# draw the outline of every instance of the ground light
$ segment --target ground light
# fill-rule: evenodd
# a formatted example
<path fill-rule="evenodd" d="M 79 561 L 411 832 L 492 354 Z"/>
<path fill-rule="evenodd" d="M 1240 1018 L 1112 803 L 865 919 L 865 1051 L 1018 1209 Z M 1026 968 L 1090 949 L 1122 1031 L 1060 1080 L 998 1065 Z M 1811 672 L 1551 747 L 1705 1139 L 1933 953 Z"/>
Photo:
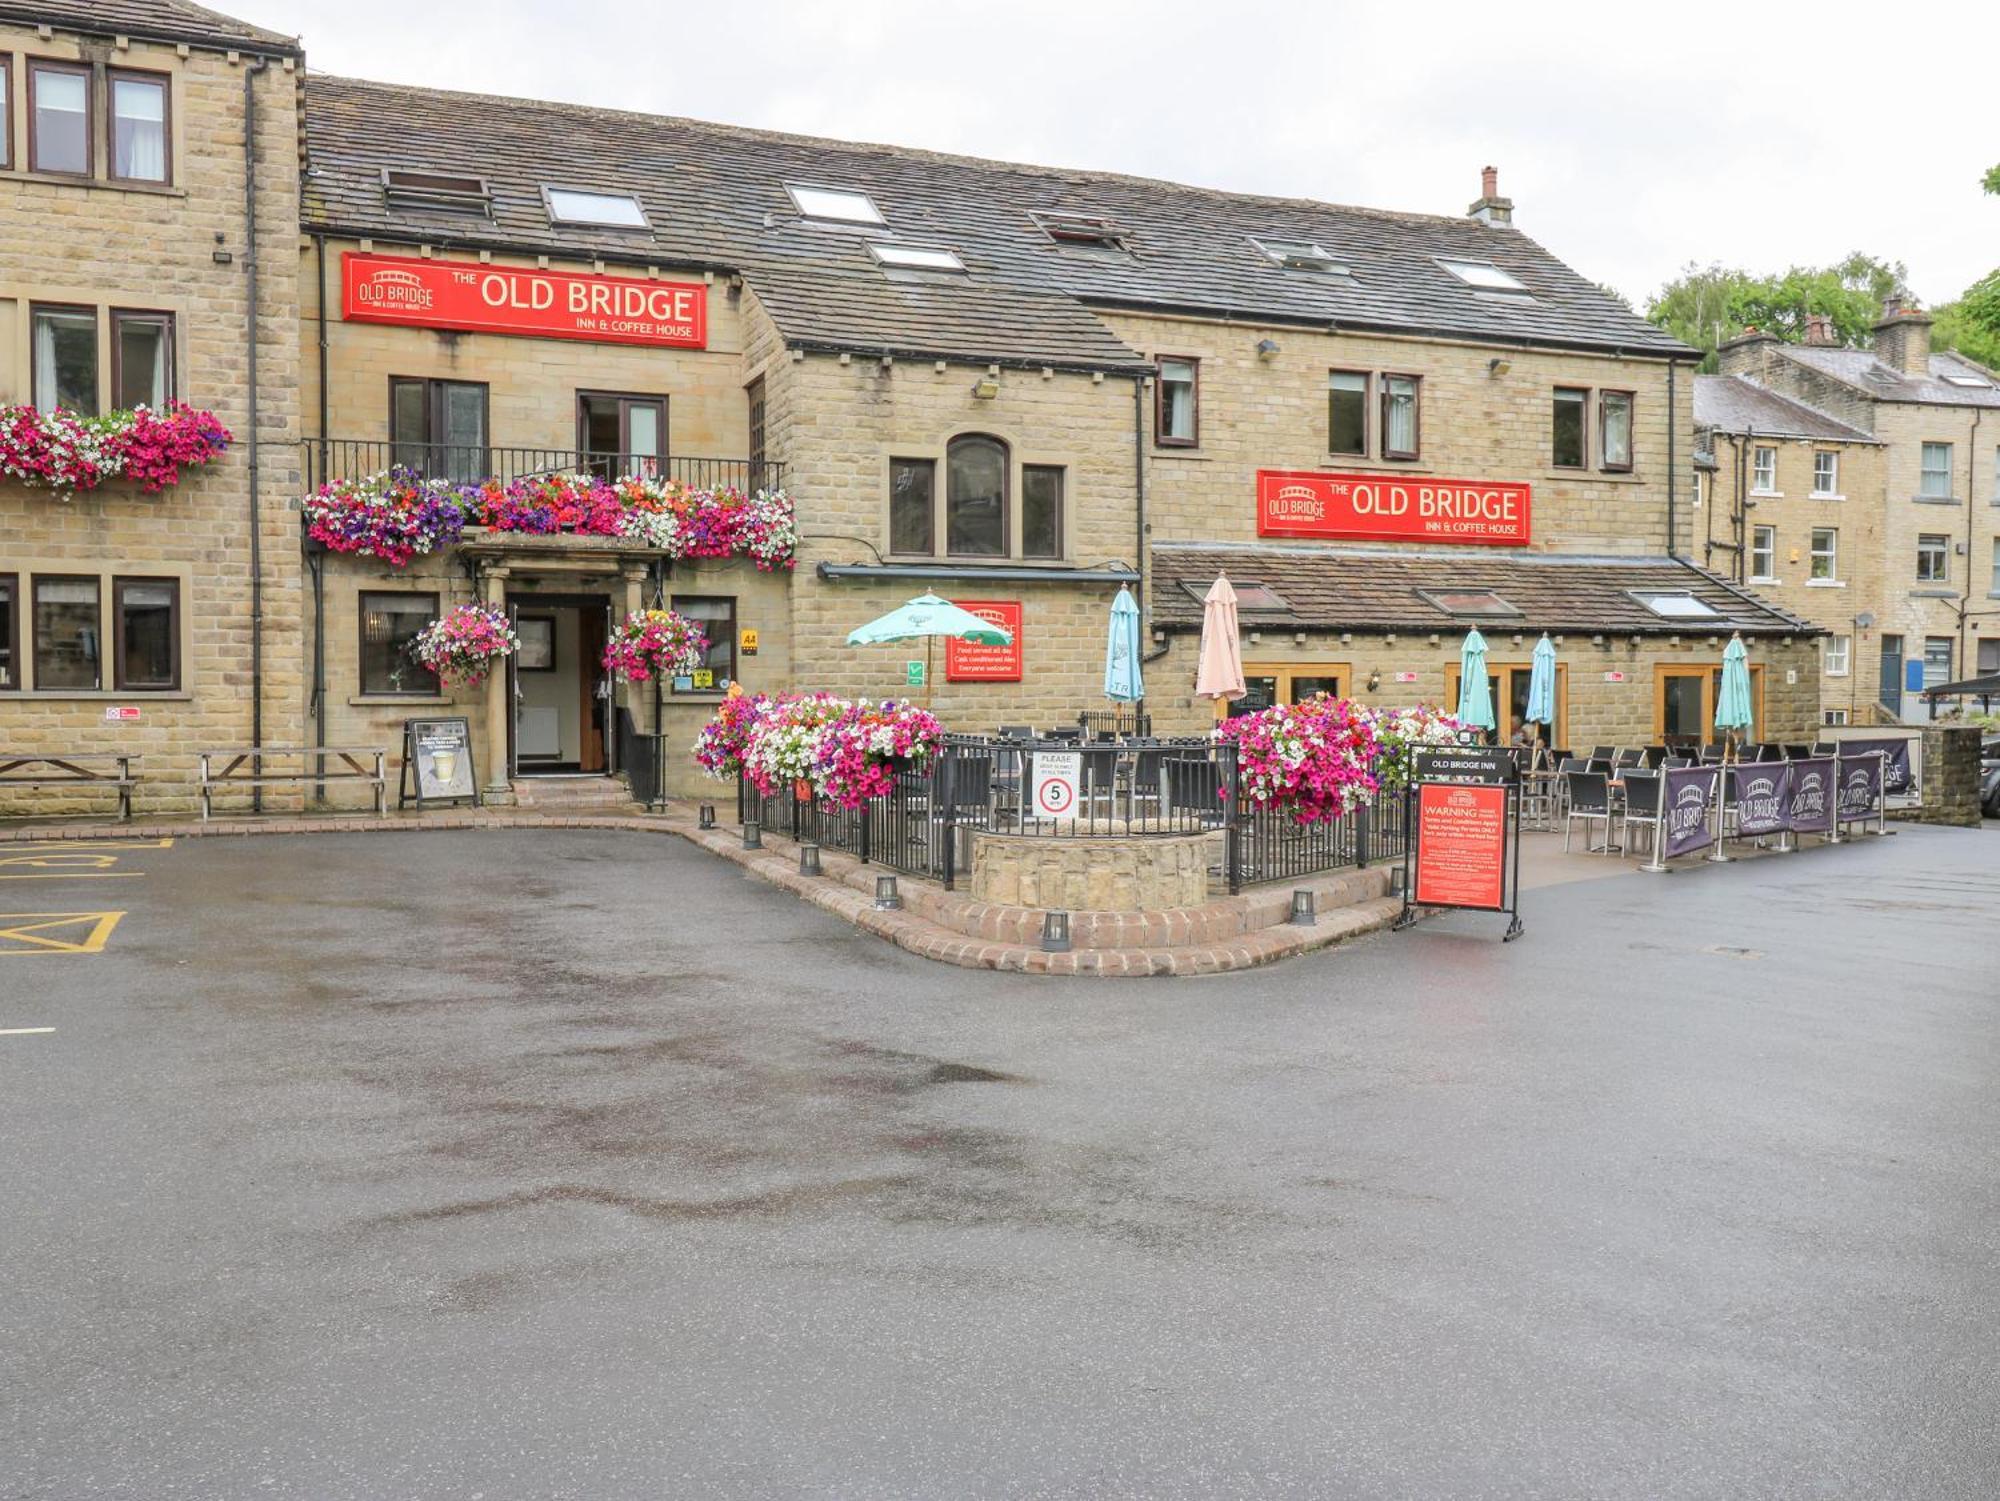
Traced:
<path fill-rule="evenodd" d="M 1070 931 L 1070 915 L 1065 909 L 1045 911 L 1041 940 L 1041 949 L 1046 952 L 1068 952 L 1072 947 Z"/>
<path fill-rule="evenodd" d="M 714 805 L 705 803 L 699 806 L 698 817 L 698 827 L 702 830 L 713 830 L 716 826 L 716 821 Z"/>
<path fill-rule="evenodd" d="M 742 847 L 746 849 L 762 849 L 761 824 L 755 817 L 744 821 L 742 832 Z"/>
<path fill-rule="evenodd" d="M 818 876 L 822 874 L 821 857 L 821 848 L 818 844 L 806 843 L 800 845 L 799 856 L 799 868 L 798 873 L 802 876 Z"/>
<path fill-rule="evenodd" d="M 899 910 L 904 905 L 899 893 L 896 875 L 881 875 L 877 877 L 874 906 L 879 910 Z"/>
<path fill-rule="evenodd" d="M 1305 926 L 1316 926 L 1316 910 L 1314 893 L 1310 889 L 1300 888 L 1292 892 L 1289 922 L 1294 925 Z"/>

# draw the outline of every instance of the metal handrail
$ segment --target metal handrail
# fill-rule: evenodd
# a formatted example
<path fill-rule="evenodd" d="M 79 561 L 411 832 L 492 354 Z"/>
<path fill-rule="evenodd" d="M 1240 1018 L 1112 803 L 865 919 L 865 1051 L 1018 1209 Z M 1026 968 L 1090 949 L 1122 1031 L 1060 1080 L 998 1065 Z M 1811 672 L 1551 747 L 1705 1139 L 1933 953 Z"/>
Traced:
<path fill-rule="evenodd" d="M 460 484 L 504 483 L 559 474 L 591 473 L 609 479 L 633 475 L 673 481 L 698 489 L 776 490 L 784 486 L 785 464 L 746 458 L 642 454 L 580 449 L 396 442 L 388 439 L 308 438 L 299 442 L 307 491 L 333 481 L 359 479 L 397 467 Z"/>

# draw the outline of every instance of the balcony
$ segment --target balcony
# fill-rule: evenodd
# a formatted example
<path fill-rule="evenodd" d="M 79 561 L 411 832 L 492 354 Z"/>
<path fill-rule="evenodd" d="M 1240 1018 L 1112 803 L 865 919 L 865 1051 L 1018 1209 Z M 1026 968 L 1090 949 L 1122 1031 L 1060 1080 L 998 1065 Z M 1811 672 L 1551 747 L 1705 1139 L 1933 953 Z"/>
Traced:
<path fill-rule="evenodd" d="M 301 461 L 307 493 L 330 481 L 357 480 L 399 466 L 424 477 L 445 479 L 455 484 L 505 483 L 544 475 L 591 474 L 608 480 L 630 476 L 673 482 L 694 490 L 738 490 L 747 494 L 783 489 L 785 465 L 757 460 L 532 448 L 509 448 L 401 443 L 388 440 L 308 439 L 301 442 Z"/>

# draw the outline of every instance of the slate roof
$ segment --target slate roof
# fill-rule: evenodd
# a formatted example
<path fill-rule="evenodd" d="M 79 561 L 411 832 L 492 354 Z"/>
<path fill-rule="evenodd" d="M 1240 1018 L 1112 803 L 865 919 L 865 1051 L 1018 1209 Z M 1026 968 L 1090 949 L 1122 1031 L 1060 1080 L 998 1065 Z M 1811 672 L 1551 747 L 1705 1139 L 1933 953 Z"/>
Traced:
<path fill-rule="evenodd" d="M 1740 631 L 1747 636 L 1818 635 L 1820 628 L 1691 563 L 1671 558 L 1502 553 L 1492 548 L 1479 554 L 1327 547 L 1237 546 L 1161 543 L 1153 548 L 1152 620 L 1161 629 L 1200 629 L 1201 598 L 1220 572 L 1238 586 L 1255 581 L 1273 589 L 1289 608 L 1285 611 L 1242 615 L 1244 627 L 1461 632 L 1475 624 L 1488 633 L 1535 632 L 1702 635 Z M 1493 591 L 1522 613 L 1505 617 L 1453 615 L 1423 597 L 1422 592 Z M 1627 591 L 1689 593 L 1718 612 L 1714 617 L 1675 620 L 1658 616 Z"/>
<path fill-rule="evenodd" d="M 1974 407 L 2000 407 L 2000 376 L 1954 353 L 1932 353 L 1927 376 L 1908 376 L 1878 359 L 1872 351 L 1829 347 L 1781 344 L 1778 352 L 1859 389 L 1869 396 L 1883 400 Z M 1956 386 L 1944 378 L 1949 375 L 1976 377 L 1989 383 L 1983 387 Z"/>
<path fill-rule="evenodd" d="M 1119 307 L 1231 315 L 1251 322 L 1434 333 L 1504 344 L 1542 344 L 1694 358 L 1693 353 L 1518 232 L 1464 218 L 1396 213 L 1210 190 L 1111 174 L 988 161 L 889 146 L 838 142 L 681 119 L 310 75 L 306 85 L 306 226 L 394 238 L 740 270 L 793 343 L 1089 366 L 1138 362 L 1092 310 Z M 389 166 L 481 175 L 491 184 L 491 218 L 390 208 L 384 203 L 380 171 Z M 609 231 L 550 225 L 540 193 L 544 183 L 637 194 L 653 227 L 647 231 Z M 784 189 L 788 180 L 866 191 L 888 222 L 876 230 L 803 221 Z M 968 266 L 968 277 L 884 273 L 867 251 L 870 237 L 952 248 Z M 1122 231 L 1129 254 L 1057 246 L 1031 218 L 1049 210 L 1106 217 Z M 1492 260 L 1531 290 L 1532 303 L 1483 298 L 1435 263 L 1438 257 Z M 1282 267 L 1252 243 L 1252 236 L 1315 241 L 1351 269 L 1351 278 Z"/>
<path fill-rule="evenodd" d="M 1747 430 L 1758 436 L 1791 437 L 1846 442 L 1878 442 L 1870 434 L 1842 422 L 1809 405 L 1768 390 L 1747 377 L 1738 375 L 1697 375 L 1694 386 L 1694 411 L 1696 428 L 1715 428 L 1737 433 Z"/>
<path fill-rule="evenodd" d="M 184 0 L 34 0 L 30 3 L 0 0 L 0 19 L 101 36 L 124 36 L 218 48 L 302 56 L 299 39 L 257 27 Z"/>

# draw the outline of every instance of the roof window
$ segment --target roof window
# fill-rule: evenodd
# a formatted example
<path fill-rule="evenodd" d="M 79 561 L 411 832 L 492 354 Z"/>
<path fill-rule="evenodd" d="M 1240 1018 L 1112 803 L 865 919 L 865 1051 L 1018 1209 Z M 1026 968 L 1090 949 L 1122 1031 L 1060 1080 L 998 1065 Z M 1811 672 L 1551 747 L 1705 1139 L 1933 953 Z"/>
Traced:
<path fill-rule="evenodd" d="M 1252 237 L 1252 242 L 1273 262 L 1288 269 L 1305 270 L 1349 277 L 1353 274 L 1347 265 L 1313 240 L 1271 239 Z"/>
<path fill-rule="evenodd" d="M 871 242 L 868 247 L 879 263 L 889 268 L 962 274 L 966 273 L 966 267 L 957 255 L 949 249 L 896 243 Z"/>
<path fill-rule="evenodd" d="M 1050 240 L 1063 247 L 1124 253 L 1128 250 L 1121 230 L 1105 217 L 1055 212 L 1035 212 L 1030 215 Z"/>
<path fill-rule="evenodd" d="M 448 174 L 398 168 L 383 168 L 382 175 L 385 202 L 390 207 L 486 215 L 490 208 L 490 197 L 486 180 L 477 176 Z"/>
<path fill-rule="evenodd" d="M 543 190 L 549 217 L 553 223 L 606 227 L 646 229 L 651 226 L 634 195 L 544 186 Z"/>
<path fill-rule="evenodd" d="M 1983 389 L 1991 389 L 1991 383 L 1983 378 L 1968 374 L 1948 374 L 1942 377 L 1945 382 L 1960 387 Z"/>
<path fill-rule="evenodd" d="M 1525 295 L 1529 290 L 1511 275 L 1491 262 L 1437 258 L 1436 263 L 1464 283 L 1476 289 Z"/>
<path fill-rule="evenodd" d="M 1274 590 L 1261 582 L 1249 581 L 1231 581 L 1239 612 L 1250 614 L 1291 612 L 1291 605 Z M 1197 602 L 1205 602 L 1208 590 L 1212 585 L 1182 579 L 1181 585 L 1185 592 Z"/>
<path fill-rule="evenodd" d="M 1468 617 L 1519 617 L 1523 612 L 1495 592 L 1488 590 L 1467 590 L 1445 591 L 1417 590 L 1420 596 L 1436 608 L 1449 615 Z"/>
<path fill-rule="evenodd" d="M 1629 591 L 1631 597 L 1658 616 L 1669 619 L 1706 619 L 1719 617 L 1719 612 L 1704 601 L 1687 592 L 1634 591 Z"/>
<path fill-rule="evenodd" d="M 785 183 L 786 191 L 801 215 L 810 219 L 834 222 L 881 226 L 886 223 L 885 218 L 866 193 L 857 190 L 796 183 Z"/>

